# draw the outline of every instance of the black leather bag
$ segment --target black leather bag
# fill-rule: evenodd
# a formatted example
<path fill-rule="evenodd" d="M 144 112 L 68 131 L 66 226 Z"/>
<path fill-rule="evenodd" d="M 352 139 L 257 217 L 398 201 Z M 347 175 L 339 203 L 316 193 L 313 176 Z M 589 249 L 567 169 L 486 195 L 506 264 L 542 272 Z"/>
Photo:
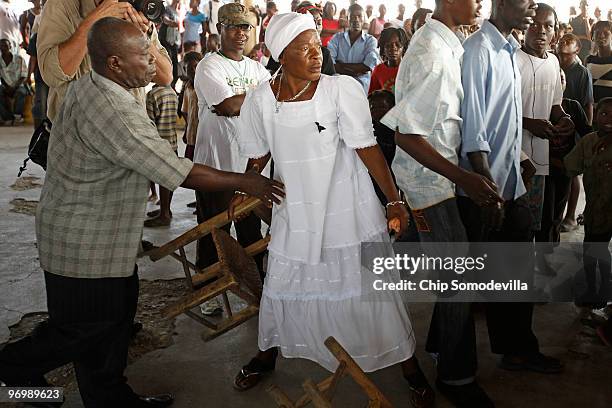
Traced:
<path fill-rule="evenodd" d="M 47 166 L 47 152 L 52 123 L 46 118 L 33 133 L 28 149 L 28 157 L 24 160 L 23 165 L 19 167 L 18 177 L 20 177 L 22 173 L 26 168 L 28 160 L 29 160 L 41 166 L 45 171 Z"/>

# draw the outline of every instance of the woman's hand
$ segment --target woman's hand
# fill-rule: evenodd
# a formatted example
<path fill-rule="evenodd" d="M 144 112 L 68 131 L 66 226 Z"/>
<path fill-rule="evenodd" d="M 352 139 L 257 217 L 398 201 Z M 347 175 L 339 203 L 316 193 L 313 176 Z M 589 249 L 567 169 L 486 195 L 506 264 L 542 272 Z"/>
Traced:
<path fill-rule="evenodd" d="M 394 234 L 397 237 L 401 237 L 406 231 L 409 225 L 410 217 L 406 205 L 402 202 L 394 202 L 389 204 L 386 209 L 387 215 L 387 224 L 389 232 Z"/>
<path fill-rule="evenodd" d="M 235 213 L 236 208 L 246 200 L 247 196 L 242 193 L 235 193 L 235 194 L 230 201 L 228 208 L 228 215 L 229 219 L 236 221 L 240 221 L 246 218 L 251 212 L 246 212 L 236 216 Z"/>

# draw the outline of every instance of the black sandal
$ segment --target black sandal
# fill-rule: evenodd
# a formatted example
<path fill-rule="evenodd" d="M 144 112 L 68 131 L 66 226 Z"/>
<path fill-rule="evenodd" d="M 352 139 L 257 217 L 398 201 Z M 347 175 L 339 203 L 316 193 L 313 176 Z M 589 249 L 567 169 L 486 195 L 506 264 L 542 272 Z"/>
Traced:
<path fill-rule="evenodd" d="M 242 367 L 242 368 L 235 378 L 233 386 L 237 391 L 245 391 L 254 387 L 262 380 L 266 373 L 273 371 L 275 368 L 276 358 L 278 353 L 275 349 L 272 362 L 265 362 L 257 358 L 253 358 L 248 364 Z"/>
<path fill-rule="evenodd" d="M 425 376 L 417 362 L 417 367 L 415 372 L 407 376 L 403 376 L 409 385 L 409 400 L 413 408 L 429 408 L 434 405 L 435 397 L 435 393 L 429 384 Z"/>

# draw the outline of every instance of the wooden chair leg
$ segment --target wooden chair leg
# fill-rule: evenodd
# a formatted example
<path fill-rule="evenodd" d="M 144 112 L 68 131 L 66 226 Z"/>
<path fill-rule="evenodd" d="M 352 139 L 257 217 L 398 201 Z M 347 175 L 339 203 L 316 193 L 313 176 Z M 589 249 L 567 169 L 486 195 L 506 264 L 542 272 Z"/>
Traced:
<path fill-rule="evenodd" d="M 307 379 L 303 384 L 304 389 L 309 396 L 315 408 L 332 408 L 331 402 L 327 399 L 325 397 L 320 391 L 317 386 L 311 379 Z"/>
<path fill-rule="evenodd" d="M 295 406 L 289 398 L 277 385 L 271 385 L 265 389 L 272 397 L 275 401 L 279 408 L 295 408 Z"/>
<path fill-rule="evenodd" d="M 337 369 L 331 378 L 329 385 L 326 390 L 319 384 L 319 389 L 325 393 L 327 399 L 331 401 L 336 389 L 339 382 L 345 374 L 346 368 L 346 362 L 341 361 Z"/>
<path fill-rule="evenodd" d="M 336 339 L 330 336 L 325 340 L 325 344 L 332 354 L 341 362 L 345 362 L 347 374 L 351 376 L 356 383 L 361 387 L 368 397 L 371 403 L 378 400 L 380 408 L 392 408 L 391 404 L 376 386 L 366 375 L 348 353 L 336 340 Z"/>

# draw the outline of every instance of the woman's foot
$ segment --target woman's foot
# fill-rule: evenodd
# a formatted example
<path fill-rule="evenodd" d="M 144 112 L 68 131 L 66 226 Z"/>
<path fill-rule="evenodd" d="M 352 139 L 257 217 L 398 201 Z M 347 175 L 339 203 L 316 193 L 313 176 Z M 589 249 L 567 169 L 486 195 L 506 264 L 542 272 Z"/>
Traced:
<path fill-rule="evenodd" d="M 410 395 L 409 397 L 411 405 L 415 408 L 426 408 L 434 406 L 435 397 L 435 393 L 429 384 L 415 357 L 412 358 L 402 363 L 403 376 L 409 384 Z"/>
<path fill-rule="evenodd" d="M 257 356 L 250 361 L 247 365 L 243 366 L 234 381 L 234 388 L 240 391 L 245 391 L 257 385 L 262 380 L 266 373 L 268 373 L 274 370 L 278 352 L 277 348 L 273 348 L 268 350 L 258 352 Z"/>

